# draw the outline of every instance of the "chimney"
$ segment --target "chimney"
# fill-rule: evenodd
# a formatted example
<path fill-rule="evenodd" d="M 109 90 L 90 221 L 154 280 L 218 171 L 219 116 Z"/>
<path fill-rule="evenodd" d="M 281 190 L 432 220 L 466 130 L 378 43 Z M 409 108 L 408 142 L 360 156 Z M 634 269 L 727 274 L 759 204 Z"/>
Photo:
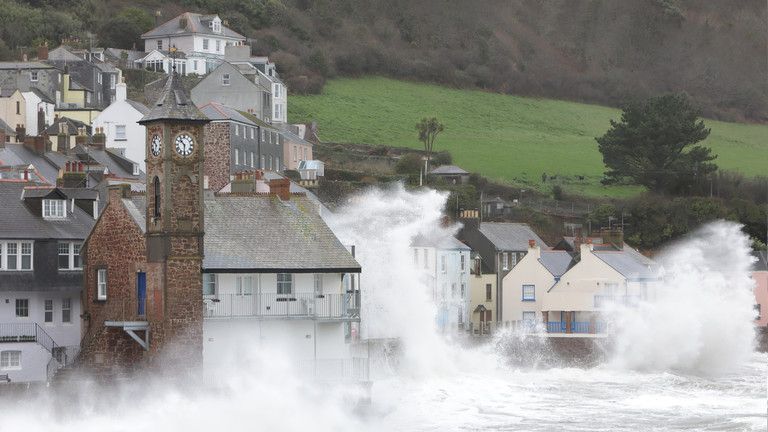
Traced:
<path fill-rule="evenodd" d="M 582 260 L 584 256 L 591 254 L 593 247 L 591 240 L 592 239 L 587 239 L 587 241 L 586 242 L 581 244 L 579 249 L 578 251 L 580 255 L 580 256 Z"/>
<path fill-rule="evenodd" d="M 78 133 L 75 137 L 75 144 L 78 145 L 87 145 L 88 138 L 86 134 L 86 130 L 85 127 L 79 127 L 78 129 Z"/>
<path fill-rule="evenodd" d="M 574 239 L 574 252 L 578 252 L 580 249 L 580 245 L 584 243 L 584 238 L 582 232 L 582 227 L 577 227 L 579 228 L 575 228 Z"/>
<path fill-rule="evenodd" d="M 253 173 L 246 171 L 236 172 L 234 178 L 231 183 L 231 193 L 248 193 L 255 192 L 255 181 Z"/>
<path fill-rule="evenodd" d="M 285 201 L 290 200 L 290 180 L 283 178 L 271 180 L 269 182 L 270 193 L 278 196 L 280 200 Z"/>
<path fill-rule="evenodd" d="M 45 113 L 42 107 L 38 109 L 37 116 L 37 129 L 38 135 L 42 135 L 45 129 Z"/>
<path fill-rule="evenodd" d="M 603 244 L 610 244 L 614 249 L 619 250 L 623 250 L 623 230 L 619 229 L 604 229 L 601 233 L 603 240 Z"/>
<path fill-rule="evenodd" d="M 86 186 L 86 174 L 82 162 L 66 161 L 61 177 L 57 179 L 57 187 L 72 188 L 81 188 Z"/>
<path fill-rule="evenodd" d="M 535 240 L 533 239 L 529 239 L 528 244 L 529 247 L 528 254 L 533 254 L 536 259 L 540 259 L 540 247 L 538 247 Z"/>
<path fill-rule="evenodd" d="M 47 42 L 44 42 L 43 44 L 38 47 L 38 52 L 37 54 L 38 60 L 47 60 L 48 58 L 48 47 Z"/>
<path fill-rule="evenodd" d="M 93 136 L 92 135 L 92 140 L 91 147 L 95 148 L 104 150 L 106 142 L 106 136 L 103 127 L 97 127 Z"/>
<path fill-rule="evenodd" d="M 16 126 L 16 142 L 25 142 L 26 134 L 26 129 L 24 125 L 18 124 Z"/>
<path fill-rule="evenodd" d="M 127 100 L 127 87 L 122 78 L 121 77 L 121 82 L 116 85 L 115 96 L 115 100 L 116 102 L 123 101 Z"/>
<path fill-rule="evenodd" d="M 57 122 L 59 130 L 57 136 L 57 152 L 67 154 L 69 149 L 70 139 L 66 122 L 62 121 L 58 123 Z"/>
<path fill-rule="evenodd" d="M 108 203 L 114 202 L 118 202 L 120 199 L 129 197 L 130 193 L 130 185 L 126 184 L 119 184 L 115 185 L 108 185 Z"/>
<path fill-rule="evenodd" d="M 24 140 L 24 146 L 31 151 L 38 155 L 42 155 L 50 149 L 47 148 L 46 141 L 47 141 L 44 136 L 26 136 Z"/>

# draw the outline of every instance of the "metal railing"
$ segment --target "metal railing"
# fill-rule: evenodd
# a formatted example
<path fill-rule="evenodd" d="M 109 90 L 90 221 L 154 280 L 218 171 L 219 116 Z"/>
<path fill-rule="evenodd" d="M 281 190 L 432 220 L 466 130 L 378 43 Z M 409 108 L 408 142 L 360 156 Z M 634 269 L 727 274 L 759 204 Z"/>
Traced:
<path fill-rule="evenodd" d="M 547 333 L 565 333 L 566 331 L 566 323 L 564 322 L 559 321 L 553 322 L 549 321 L 551 322 L 547 322 L 546 329 L 547 329 Z"/>
<path fill-rule="evenodd" d="M 147 321 L 148 305 L 147 299 L 127 298 L 129 299 L 107 299 L 105 306 L 106 312 L 105 317 L 111 321 Z"/>
<path fill-rule="evenodd" d="M 40 326 L 36 323 L 0 323 L 0 342 L 36 342 L 52 354 L 58 346 L 51 336 Z"/>
<path fill-rule="evenodd" d="M 255 293 L 249 295 L 223 294 L 204 298 L 204 309 L 206 318 L 230 318 L 234 317 L 281 318 L 341 319 L 360 319 L 360 292 L 353 293 L 331 294 L 297 293 L 293 294 Z"/>

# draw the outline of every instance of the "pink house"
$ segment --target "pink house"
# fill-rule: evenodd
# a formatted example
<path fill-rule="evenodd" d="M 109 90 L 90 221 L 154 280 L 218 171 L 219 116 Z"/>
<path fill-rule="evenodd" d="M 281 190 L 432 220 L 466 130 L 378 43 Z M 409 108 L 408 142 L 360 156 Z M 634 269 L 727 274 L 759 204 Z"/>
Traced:
<path fill-rule="evenodd" d="M 768 257 L 765 250 L 754 253 L 756 261 L 753 267 L 752 276 L 756 283 L 754 288 L 755 302 L 758 315 L 756 322 L 756 326 L 768 327 Z"/>

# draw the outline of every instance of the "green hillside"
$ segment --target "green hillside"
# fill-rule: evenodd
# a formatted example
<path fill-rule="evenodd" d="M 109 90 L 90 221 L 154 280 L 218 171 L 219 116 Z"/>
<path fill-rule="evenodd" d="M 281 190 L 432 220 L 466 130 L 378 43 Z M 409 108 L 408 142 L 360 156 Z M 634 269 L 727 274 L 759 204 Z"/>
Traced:
<path fill-rule="evenodd" d="M 374 77 L 357 79 L 341 79 L 330 81 L 320 96 L 292 96 L 289 106 L 289 121 L 294 122 L 318 121 L 320 138 L 326 141 L 371 144 L 419 148 L 414 125 L 422 116 L 436 116 L 444 122 L 446 129 L 436 142 L 437 150 L 450 150 L 457 165 L 496 180 L 547 190 L 541 182 L 541 174 L 555 175 L 567 191 L 594 196 L 628 196 L 642 190 L 636 187 L 605 187 L 599 184 L 604 168 L 594 138 L 607 130 L 610 119 L 619 117 L 619 110 L 600 106 L 561 101 L 519 97 L 475 91 L 459 90 Z M 717 162 L 721 168 L 738 171 L 750 176 L 765 174 L 768 163 L 768 126 L 730 123 L 709 120 L 705 122 L 713 131 L 706 142 L 718 156 Z"/>

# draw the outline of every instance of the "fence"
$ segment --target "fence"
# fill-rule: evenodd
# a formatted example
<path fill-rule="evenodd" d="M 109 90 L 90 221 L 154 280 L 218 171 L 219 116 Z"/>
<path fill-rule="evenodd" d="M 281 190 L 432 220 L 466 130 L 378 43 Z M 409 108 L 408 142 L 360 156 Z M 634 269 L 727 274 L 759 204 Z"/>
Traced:
<path fill-rule="evenodd" d="M 257 293 L 247 295 L 229 294 L 222 294 L 212 297 L 204 298 L 205 308 L 205 317 L 212 318 L 251 317 L 264 318 L 352 319 L 359 319 L 360 295 L 358 291 L 354 293 L 330 294 L 299 293 L 295 294 Z"/>
<path fill-rule="evenodd" d="M 0 324 L 0 342 L 35 342 L 39 344 L 52 354 L 56 350 L 57 346 L 52 337 L 41 327 L 36 323 L 6 323 Z"/>

